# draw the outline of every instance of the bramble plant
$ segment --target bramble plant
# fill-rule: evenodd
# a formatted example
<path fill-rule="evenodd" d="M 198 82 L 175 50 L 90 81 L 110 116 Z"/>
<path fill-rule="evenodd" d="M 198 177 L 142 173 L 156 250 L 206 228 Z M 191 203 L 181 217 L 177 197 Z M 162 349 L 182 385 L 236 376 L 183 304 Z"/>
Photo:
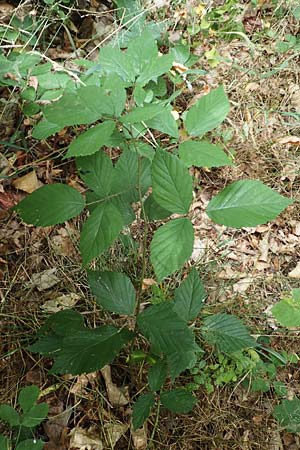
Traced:
<path fill-rule="evenodd" d="M 181 84 L 190 83 L 197 72 L 189 68 L 192 59 L 186 47 L 178 46 L 161 55 L 151 32 L 146 30 L 141 35 L 130 40 L 125 51 L 111 45 L 101 48 L 97 62 L 78 61 L 86 70 L 75 77 L 68 73 L 69 80 L 63 86 L 35 91 L 37 97 L 30 100 L 42 113 L 43 117 L 33 130 L 33 138 L 45 139 L 66 127 L 88 126 L 87 130 L 79 134 L 69 146 L 64 158 L 76 158 L 77 171 L 87 187 L 85 196 L 66 184 L 54 184 L 41 187 L 19 203 L 15 209 L 26 223 L 44 227 L 62 223 L 78 215 L 87 207 L 88 217 L 81 229 L 80 245 L 83 267 L 87 268 L 93 260 L 109 250 L 124 228 L 137 219 L 142 231 L 139 279 L 133 281 L 126 275 L 120 272 L 88 270 L 88 282 L 100 308 L 120 316 L 124 323 L 121 327 L 107 325 L 92 329 L 85 326 L 83 317 L 78 312 L 66 310 L 50 316 L 29 349 L 53 358 L 54 362 L 51 372 L 78 374 L 95 371 L 112 362 L 123 347 L 130 343 L 129 360 L 137 355 L 137 340 L 140 335 L 149 342 L 149 354 L 148 391 L 139 397 L 133 406 L 133 426 L 136 430 L 145 422 L 155 404 L 163 406 L 177 413 L 189 412 L 196 403 L 195 397 L 186 389 L 162 390 L 166 380 L 170 376 L 172 381 L 187 369 L 195 366 L 200 350 L 193 325 L 205 301 L 206 293 L 196 269 L 192 269 L 179 287 L 175 291 L 173 300 L 153 301 L 152 305 L 141 311 L 142 285 L 150 259 L 156 279 L 160 283 L 182 268 L 189 259 L 193 250 L 194 234 L 190 209 L 193 199 L 193 179 L 189 172 L 190 166 L 215 167 L 234 164 L 220 145 L 212 144 L 203 136 L 221 124 L 228 114 L 230 107 L 224 88 L 220 86 L 202 97 L 176 120 L 174 106 L 182 89 L 174 84 L 174 91 L 169 95 L 170 80 L 174 78 L 177 61 L 187 67 L 180 77 Z M 283 197 L 258 180 L 240 180 L 228 186 L 211 200 L 206 210 L 209 217 L 215 223 L 237 228 L 252 227 L 274 219 L 292 200 Z M 221 313 L 202 317 L 201 337 L 221 353 L 231 354 L 257 345 L 241 321 L 232 315 Z M 26 87 L 26 80 L 33 72 L 39 80 L 39 64 L 31 68 L 27 65 L 20 77 Z M 120 155 L 114 164 L 109 156 L 110 147 L 118 147 Z M 150 224 L 154 223 L 156 228 L 149 247 Z M 179 138 L 179 127 L 182 131 L 183 140 Z"/>
<path fill-rule="evenodd" d="M 12 438 L 11 442 L 5 435 L 0 435 L 0 446 L 1 450 L 11 450 L 13 444 L 15 449 L 16 450 L 41 450 L 44 446 L 44 442 L 41 440 L 37 440 L 34 436 L 34 430 L 47 417 L 49 407 L 47 403 L 36 403 L 40 394 L 39 387 L 32 385 L 21 389 L 18 398 L 18 403 L 22 412 L 21 414 L 11 406 L 4 404 L 0 405 L 0 419 L 8 424 L 12 431 Z"/>
<path fill-rule="evenodd" d="M 285 297 L 273 306 L 272 313 L 281 326 L 287 327 L 300 328 L 300 289 L 297 288 L 292 290 L 291 296 Z M 300 399 L 296 397 L 291 400 L 287 399 L 283 400 L 280 404 L 275 407 L 273 415 L 282 427 L 286 429 L 290 432 L 296 433 L 300 433 Z M 299 363 L 299 358 L 294 362 Z"/>

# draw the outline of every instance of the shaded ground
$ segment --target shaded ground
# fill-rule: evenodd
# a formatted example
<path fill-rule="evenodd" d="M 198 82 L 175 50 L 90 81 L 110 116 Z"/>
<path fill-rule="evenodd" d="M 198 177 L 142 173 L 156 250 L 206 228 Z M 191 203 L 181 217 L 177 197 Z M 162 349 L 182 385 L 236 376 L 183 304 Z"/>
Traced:
<path fill-rule="evenodd" d="M 229 182 L 242 178 L 260 179 L 283 194 L 300 200 L 300 106 L 299 55 L 295 48 L 280 54 L 276 49 L 286 35 L 299 33 L 299 23 L 291 13 L 291 2 L 282 2 L 282 14 L 274 3 L 262 2 L 255 9 L 247 1 L 239 11 L 252 45 L 243 36 L 199 33 L 191 38 L 185 29 L 198 19 L 193 3 L 175 2 L 161 12 L 154 10 L 153 14 L 171 16 L 170 35 L 173 39 L 176 32 L 191 40 L 195 53 L 202 56 L 199 67 L 208 69 L 208 74 L 200 78 L 193 88 L 192 97 L 223 83 L 231 103 L 231 111 L 223 126 L 211 136 L 215 142 L 225 140 L 228 151 L 235 156 L 235 167 L 193 171 L 199 186 L 193 207 L 195 211 L 194 226 L 198 240 L 193 261 L 199 269 L 209 294 L 207 307 L 214 311 L 231 312 L 242 318 L 254 334 L 269 336 L 272 349 L 299 352 L 298 331 L 282 332 L 268 316 L 268 308 L 294 287 L 299 287 L 300 215 L 297 202 L 273 222 L 255 229 L 234 230 L 211 224 L 203 210 L 210 198 Z M 54 432 L 41 428 L 41 436 L 51 438 L 47 450 L 69 448 L 68 432 L 76 427 L 101 429 L 106 437 L 106 448 L 126 449 L 139 447 L 133 444 L 128 425 L 132 413 L 128 405 L 111 407 L 103 375 L 99 374 L 93 379 L 89 378 L 85 391 L 80 388 L 76 378 L 51 376 L 47 373 L 51 363 L 26 351 L 24 346 L 43 322 L 49 311 L 42 305 L 63 295 L 66 302 L 75 302 L 90 324 L 108 319 L 100 315 L 88 290 L 77 247 L 80 222 L 73 221 L 63 226 L 40 229 L 23 225 L 8 209 L 25 194 L 6 179 L 1 185 L 0 198 L 1 307 L 0 325 L 2 329 L 0 371 L 0 402 L 15 402 L 16 394 L 20 387 L 29 383 L 37 384 L 43 391 L 45 400 L 50 404 L 50 415 L 62 418 Z M 151 416 L 146 432 L 149 440 L 154 424 L 153 449 L 235 449 L 294 450 L 300 447 L 299 438 L 285 432 L 280 432 L 272 416 L 272 409 L 278 401 L 272 390 L 264 394 L 247 392 L 239 383 L 207 393 L 201 387 L 197 393 L 199 403 L 191 415 L 181 417 L 162 411 L 158 425 Z M 31 140 L 29 136 L 30 123 L 23 120 L 14 97 L 3 90 L 1 139 L 8 142 L 16 128 L 22 133 L 13 143 L 30 151 L 3 145 L 3 170 L 7 169 L 6 174 L 22 176 L 30 168 L 34 168 L 39 182 L 63 181 L 80 188 L 72 163 L 61 162 L 59 149 L 68 144 L 68 135 L 49 139 L 48 144 Z M 136 366 L 129 370 L 121 359 L 112 368 L 113 381 L 119 386 L 128 386 L 130 398 L 144 386 L 145 376 Z M 88 20 L 95 16 L 95 11 L 90 10 L 84 20 L 77 18 L 78 33 L 72 33 L 74 45 L 88 54 L 102 39 L 90 42 Z M 299 363 L 279 370 L 279 378 L 287 383 L 290 397 L 300 394 Z M 113 31 L 113 17 L 95 2 L 91 2 L 98 16 L 97 25 L 102 34 Z M 54 36 L 47 53 L 53 59 L 66 57 L 72 51 L 68 37 L 64 34 L 64 45 L 58 44 Z M 39 291 L 33 281 L 33 275 L 53 268 L 49 275 L 55 277 L 53 286 Z M 202 54 L 215 46 L 219 52 L 219 64 L 213 69 Z M 115 446 L 108 440 L 112 433 L 112 424 L 121 426 L 122 436 Z M 111 257 L 125 256 L 123 250 L 116 246 Z M 190 101 L 191 93 L 186 89 L 186 102 Z M 270 29 L 275 33 L 272 38 L 267 34 Z"/>

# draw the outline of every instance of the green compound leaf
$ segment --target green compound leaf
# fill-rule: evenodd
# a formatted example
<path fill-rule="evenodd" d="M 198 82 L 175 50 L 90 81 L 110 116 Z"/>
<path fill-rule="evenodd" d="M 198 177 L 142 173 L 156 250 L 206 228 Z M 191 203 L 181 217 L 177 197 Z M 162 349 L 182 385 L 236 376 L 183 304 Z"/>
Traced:
<path fill-rule="evenodd" d="M 109 92 L 107 92 L 104 88 L 96 86 L 86 86 L 78 89 L 73 93 L 66 93 L 57 101 L 44 107 L 43 111 L 46 121 L 58 125 L 62 128 L 69 126 L 83 124 L 90 124 L 100 119 L 104 115 L 114 115 L 115 107 L 113 102 L 110 98 Z"/>
<path fill-rule="evenodd" d="M 292 400 L 284 400 L 278 405 L 274 409 L 273 415 L 278 422 L 280 426 L 284 427 L 288 432 L 295 433 L 300 433 L 300 399 L 295 398 Z"/>
<path fill-rule="evenodd" d="M 107 364 L 111 363 L 120 351 L 122 347 L 132 339 L 133 333 L 125 328 L 121 330 L 117 328 L 109 326 L 104 326 L 92 330 L 86 329 L 87 330 L 77 332 L 75 336 L 68 336 L 64 338 L 61 344 L 61 348 L 57 355 L 53 354 L 55 361 L 51 371 L 53 373 L 70 373 L 74 375 L 93 372 L 102 368 Z"/>
<path fill-rule="evenodd" d="M 130 203 L 138 200 L 140 190 L 144 196 L 151 182 L 150 171 L 150 160 L 143 158 L 139 158 L 136 154 L 125 149 L 114 168 L 109 157 L 102 151 L 87 157 L 78 158 L 77 165 L 81 177 L 94 192 L 87 192 L 87 201 L 90 212 L 93 212 L 99 204 L 111 204 L 117 209 L 122 217 L 123 225 L 127 225 L 133 221 L 135 216 Z M 140 189 L 138 185 L 140 181 Z"/>
<path fill-rule="evenodd" d="M 160 398 L 163 406 L 171 411 L 175 413 L 187 413 L 191 411 L 197 402 L 197 400 L 192 394 L 192 393 L 184 389 L 175 389 L 170 391 L 162 393 Z"/>
<path fill-rule="evenodd" d="M 0 435 L 0 448 L 4 450 L 10 450 L 11 448 L 10 443 L 8 439 L 8 438 L 1 434 Z"/>
<path fill-rule="evenodd" d="M 38 226 L 48 226 L 62 223 L 78 215 L 84 209 L 85 205 L 84 199 L 78 191 L 67 185 L 61 184 L 54 184 L 44 186 L 35 191 L 14 207 L 14 210 L 18 212 L 24 222 Z"/>
<path fill-rule="evenodd" d="M 215 314 L 206 318 L 203 323 L 202 332 L 204 339 L 209 343 L 217 346 L 219 352 L 232 353 L 251 347 L 257 347 L 257 342 L 253 339 L 244 325 L 237 317 L 230 315 L 221 313 L 219 314 Z"/>
<path fill-rule="evenodd" d="M 83 264 L 85 266 L 92 260 L 107 250 L 117 237 L 123 225 L 123 219 L 118 209 L 112 203 L 100 203 L 93 211 L 83 226 L 80 239 L 80 248 Z"/>
<path fill-rule="evenodd" d="M 86 183 L 89 188 L 97 194 L 100 198 L 104 198 L 108 196 L 111 191 L 113 172 L 113 165 L 110 158 L 102 150 L 93 155 L 85 157 L 76 158 L 76 163 L 79 174 L 82 180 Z"/>
<path fill-rule="evenodd" d="M 203 285 L 197 271 L 193 268 L 189 275 L 175 291 L 175 301 L 174 310 L 183 320 L 188 321 L 192 320 L 196 318 L 199 312 L 202 307 L 206 297 L 206 293 Z"/>
<path fill-rule="evenodd" d="M 165 382 L 168 372 L 168 368 L 165 360 L 159 359 L 154 365 L 150 367 L 148 374 L 148 382 L 150 390 L 156 392 L 154 391 L 159 391 Z"/>
<path fill-rule="evenodd" d="M 168 72 L 171 68 L 173 64 L 173 57 L 172 53 L 167 55 L 158 55 L 154 58 L 152 58 L 149 64 L 145 65 L 141 74 L 137 77 L 137 82 L 143 85 L 147 84 L 150 80 L 156 82 L 158 77 Z"/>
<path fill-rule="evenodd" d="M 48 333 L 50 331 L 60 336 L 65 336 L 72 335 L 77 332 L 84 329 L 84 321 L 83 316 L 79 313 L 75 311 L 66 309 L 58 312 L 49 316 L 46 321 L 43 327 L 39 330 L 38 334 Z"/>
<path fill-rule="evenodd" d="M 133 338 L 134 334 L 128 330 L 124 328 L 122 330 L 111 326 L 107 326 L 91 329 L 84 327 L 82 315 L 71 310 L 65 310 L 50 316 L 45 325 L 39 332 L 37 342 L 29 347 L 29 350 L 54 358 L 54 365 L 50 372 L 57 373 L 70 373 L 75 375 L 87 372 L 92 372 L 101 368 L 105 365 L 111 362 L 125 344 Z"/>
<path fill-rule="evenodd" d="M 19 415 L 15 409 L 8 405 L 4 404 L 3 404 L 1 405 L 0 406 L 0 419 L 5 422 L 9 424 L 10 427 L 18 426 L 20 423 L 20 419 Z"/>
<path fill-rule="evenodd" d="M 133 315 L 135 308 L 135 290 L 131 281 L 125 274 L 116 272 L 110 272 L 88 271 L 88 280 L 92 293 L 96 296 L 98 304 L 107 310 L 118 314 Z"/>
<path fill-rule="evenodd" d="M 111 121 L 106 121 L 97 125 L 96 125 L 85 132 L 81 134 L 73 141 L 69 147 L 66 157 L 72 157 L 85 156 L 90 155 L 96 152 L 103 146 L 108 144 L 109 140 L 115 128 L 115 123 Z"/>
<path fill-rule="evenodd" d="M 196 104 L 191 107 L 188 111 L 185 118 L 185 126 L 189 135 L 192 136 L 201 136 L 221 124 L 228 114 L 230 107 L 228 99 L 224 91 L 223 85 L 215 89 L 208 94 L 201 97 Z"/>
<path fill-rule="evenodd" d="M 187 214 L 192 201 L 193 195 L 192 178 L 183 162 L 176 156 L 162 150 L 158 149 L 152 163 L 152 175 L 153 197 L 159 205 L 165 209 L 174 213 Z"/>
<path fill-rule="evenodd" d="M 22 389 L 21 390 L 18 397 L 18 402 L 24 413 L 28 411 L 33 407 L 39 396 L 40 391 L 38 387 L 34 385 L 30 386 L 28 386 Z"/>
<path fill-rule="evenodd" d="M 131 63 L 137 77 L 141 72 L 142 72 L 143 68 L 147 66 L 154 57 L 155 59 L 158 55 L 158 50 L 156 42 L 152 34 L 149 30 L 144 30 L 141 35 L 134 39 L 130 40 L 126 54 Z"/>
<path fill-rule="evenodd" d="M 178 127 L 176 121 L 172 115 L 170 110 L 164 109 L 164 110 L 150 120 L 146 120 L 145 122 L 148 128 L 151 128 L 162 132 L 177 139 L 178 137 Z"/>
<path fill-rule="evenodd" d="M 134 431 L 140 428 L 144 423 L 149 416 L 153 407 L 155 403 L 155 397 L 153 393 L 146 393 L 148 394 L 141 395 L 135 403 L 134 403 L 133 408 L 133 412 L 132 419 Z"/>
<path fill-rule="evenodd" d="M 282 196 L 259 181 L 253 180 L 240 180 L 228 186 L 210 201 L 206 211 L 209 217 L 216 223 L 236 228 L 247 227 L 253 227 L 260 224 L 264 224 L 275 218 L 289 205 L 293 203 L 293 201 Z"/>
<path fill-rule="evenodd" d="M 146 193 L 151 183 L 151 171 L 150 173 L 151 163 L 149 159 L 139 157 L 135 152 L 128 150 L 124 150 L 115 167 L 114 171 L 111 194 L 116 194 L 125 202 L 134 202 L 140 200 L 140 190 L 142 195 Z"/>
<path fill-rule="evenodd" d="M 63 127 L 61 126 L 44 119 L 43 119 L 33 128 L 32 137 L 39 140 L 44 139 L 45 139 L 61 130 Z"/>
<path fill-rule="evenodd" d="M 152 306 L 148 308 L 143 312 L 139 314 L 137 321 L 139 327 L 141 331 L 151 344 L 151 349 L 156 355 L 166 354 L 172 378 L 174 378 L 181 372 L 190 366 L 193 357 L 193 353 L 196 351 L 197 347 L 195 343 L 195 337 L 184 321 L 173 311 L 173 303 L 169 302 Z M 190 360 L 185 359 L 185 364 L 178 367 L 173 363 L 183 359 L 186 353 L 189 353 Z M 178 359 L 173 357 L 177 355 Z"/>
<path fill-rule="evenodd" d="M 298 288 L 292 290 L 292 298 L 285 298 L 274 305 L 272 309 L 272 313 L 275 318 L 282 326 L 289 327 L 300 327 L 300 289 Z"/>
<path fill-rule="evenodd" d="M 173 220 L 162 226 L 155 232 L 151 244 L 151 253 L 150 258 L 156 275 L 159 282 L 166 277 L 182 267 L 189 258 L 193 250 L 194 234 L 193 227 L 190 221 L 185 218 L 182 218 Z"/>
<path fill-rule="evenodd" d="M 106 46 L 101 49 L 99 55 L 99 62 L 103 71 L 107 74 L 115 74 L 119 76 L 123 81 L 128 82 L 133 82 L 135 79 L 135 71 L 130 60 L 127 56 L 126 53 L 117 48 L 110 46 Z"/>
<path fill-rule="evenodd" d="M 188 167 L 192 166 L 205 167 L 218 167 L 233 164 L 231 160 L 222 149 L 220 146 L 212 144 L 207 141 L 185 141 L 179 145 L 179 155 L 181 159 Z"/>
<path fill-rule="evenodd" d="M 154 118 L 156 116 L 160 115 L 162 111 L 162 105 L 160 104 L 151 104 L 146 106 L 138 107 L 134 108 L 133 110 L 124 116 L 121 117 L 120 121 L 125 124 L 133 124 L 150 120 Z"/>
<path fill-rule="evenodd" d="M 111 105 L 111 110 L 109 114 L 110 115 L 117 118 L 121 115 L 125 107 L 127 95 L 126 96 L 125 83 L 117 76 L 112 75 L 106 78 L 104 82 L 103 87 L 110 98 Z"/>
<path fill-rule="evenodd" d="M 21 442 L 17 445 L 15 450 L 42 450 L 44 447 L 45 442 L 44 442 L 40 440 L 31 439 L 27 439 L 27 440 Z"/>
<path fill-rule="evenodd" d="M 78 332 L 85 330 L 83 316 L 77 312 L 70 310 L 64 310 L 49 316 L 44 325 L 39 330 L 36 336 L 38 339 L 35 343 L 27 347 L 28 350 L 48 356 L 50 356 L 60 351 L 62 339 L 67 336 L 72 336 Z"/>
<path fill-rule="evenodd" d="M 147 217 L 149 221 L 160 220 L 165 219 L 171 215 L 171 212 L 161 207 L 155 200 L 152 194 L 150 194 L 147 198 L 144 203 L 144 210 Z"/>
<path fill-rule="evenodd" d="M 199 352 L 199 347 L 195 344 L 191 349 L 183 352 L 172 353 L 172 354 L 167 356 L 167 360 L 172 380 L 174 380 L 178 376 L 185 370 L 194 367 L 197 361 L 197 356 L 196 352 Z"/>
<path fill-rule="evenodd" d="M 35 405 L 28 411 L 21 416 L 21 425 L 25 427 L 30 427 L 28 428 L 34 427 L 38 425 L 47 417 L 49 409 L 49 405 L 46 403 L 42 403 Z"/>

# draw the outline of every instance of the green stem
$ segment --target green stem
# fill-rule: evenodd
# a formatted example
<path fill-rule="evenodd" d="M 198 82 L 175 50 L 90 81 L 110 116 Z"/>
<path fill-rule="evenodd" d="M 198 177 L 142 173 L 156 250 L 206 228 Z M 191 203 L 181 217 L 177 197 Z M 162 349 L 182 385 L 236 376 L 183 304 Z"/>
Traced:
<path fill-rule="evenodd" d="M 139 313 L 142 297 L 142 293 L 143 281 L 145 277 L 146 269 L 146 261 L 147 251 L 146 251 L 148 231 L 148 221 L 147 223 L 143 202 L 143 198 L 141 188 L 141 159 L 139 156 L 138 161 L 138 183 L 139 197 L 141 208 L 142 220 L 140 217 L 140 223 L 143 219 L 144 223 L 144 226 L 142 244 L 142 264 L 139 285 L 137 293 L 137 299 L 135 311 L 134 315 L 135 321 L 134 331 L 136 331 L 137 325 L 137 318 Z"/>
<path fill-rule="evenodd" d="M 138 185 L 139 199 L 141 207 L 141 211 L 142 217 L 144 221 L 144 230 L 142 242 L 142 265 L 140 277 L 139 284 L 136 296 L 136 302 L 134 316 L 134 334 L 137 330 L 137 319 L 139 314 L 142 297 L 142 291 L 143 281 L 145 276 L 146 270 L 146 257 L 147 253 L 146 250 L 148 230 L 148 221 L 147 223 L 143 202 L 143 197 L 141 187 L 141 158 L 139 157 L 135 143 L 134 139 L 134 144 L 136 153 L 138 157 Z M 131 354 L 133 350 L 136 339 L 136 335 L 130 345 L 129 354 Z M 140 223 L 142 220 L 140 217 Z"/>
<path fill-rule="evenodd" d="M 150 439 L 146 448 L 146 450 L 148 450 L 151 448 L 154 438 L 156 432 L 158 427 L 159 419 L 160 415 L 160 411 L 161 403 L 159 399 L 158 402 L 157 407 L 155 420 L 152 432 L 150 438 Z"/>

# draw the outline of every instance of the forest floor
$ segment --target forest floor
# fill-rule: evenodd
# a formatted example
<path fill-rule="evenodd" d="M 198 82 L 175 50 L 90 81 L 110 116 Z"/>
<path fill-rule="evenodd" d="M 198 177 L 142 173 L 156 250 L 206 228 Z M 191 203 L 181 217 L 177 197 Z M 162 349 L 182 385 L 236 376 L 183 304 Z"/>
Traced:
<path fill-rule="evenodd" d="M 208 293 L 207 307 L 216 312 L 230 312 L 241 318 L 254 335 L 264 336 L 271 350 L 300 355 L 299 331 L 280 328 L 270 314 L 270 307 L 300 285 L 300 204 L 296 202 L 271 223 L 251 229 L 234 230 L 213 224 L 202 210 L 213 195 L 230 182 L 243 178 L 258 179 L 284 195 L 300 200 L 300 13 L 297 2 L 264 0 L 256 2 L 213 1 L 206 5 L 198 2 L 161 0 L 153 2 L 150 19 L 168 21 L 167 32 L 170 42 L 185 41 L 199 58 L 196 66 L 207 71 L 187 93 L 186 101 L 223 83 L 232 108 L 223 125 L 213 134 L 214 142 L 224 142 L 228 152 L 234 156 L 235 166 L 213 169 L 194 169 L 193 174 L 201 189 L 197 190 L 193 206 L 198 213 L 194 223 L 196 238 L 192 264 L 198 268 Z M 0 252 L 1 314 L 0 403 L 16 404 L 17 391 L 24 385 L 37 384 L 43 392 L 43 398 L 50 406 L 50 420 L 38 431 L 47 442 L 45 450 L 82 449 L 146 449 L 154 424 L 153 416 L 139 436 L 130 434 L 131 409 L 128 403 L 112 407 L 103 373 L 79 377 L 48 375 L 51 362 L 27 351 L 24 346 L 35 333 L 48 314 L 61 308 L 77 306 L 92 323 L 97 314 L 95 302 L 89 293 L 78 250 L 80 220 L 73 220 L 61 226 L 38 228 L 24 225 L 10 208 L 30 191 L 29 182 L 40 186 L 59 179 L 74 187 L 79 185 L 74 165 L 60 158 L 60 149 L 68 140 L 63 134 L 47 141 L 35 141 L 30 136 L 31 119 L 21 115 L 16 92 L 7 94 L 7 88 L 1 88 L 0 171 L 5 177 L 0 182 Z M 277 367 L 275 376 L 266 392 L 254 392 L 242 386 L 242 380 L 217 387 L 209 394 L 202 385 L 197 391 L 198 404 L 189 415 L 177 415 L 162 411 L 153 439 L 152 448 L 181 450 L 212 449 L 269 450 L 300 449 L 300 436 L 279 429 L 271 413 L 279 399 L 272 385 L 274 380 L 284 382 L 288 388 L 288 399 L 300 394 L 300 361 Z M 57 17 L 49 17 L 50 33 L 56 34 L 45 52 L 51 60 L 70 64 L 75 50 L 82 46 L 81 56 L 85 57 L 116 29 L 117 24 L 114 13 L 96 1 L 84 2 L 86 12 L 77 14 L 68 30 L 62 27 Z M 121 360 L 111 366 L 113 383 L 130 393 L 130 385 L 141 385 L 141 368 L 129 370 Z M 8 24 L 12 16 L 24 17 L 37 6 L 33 2 L 5 2 L 0 5 L 0 22 Z M 23 176 L 33 170 L 37 178 L 29 180 Z M 204 27 L 203 17 L 217 25 Z M 98 30 L 98 40 L 91 39 L 94 29 Z M 77 431 L 77 442 L 69 442 Z M 50 13 L 44 5 L 44 15 Z M 203 29 L 197 28 L 202 19 Z M 85 446 L 89 437 L 91 447 Z M 3 52 L 8 50 L 3 41 Z"/>

